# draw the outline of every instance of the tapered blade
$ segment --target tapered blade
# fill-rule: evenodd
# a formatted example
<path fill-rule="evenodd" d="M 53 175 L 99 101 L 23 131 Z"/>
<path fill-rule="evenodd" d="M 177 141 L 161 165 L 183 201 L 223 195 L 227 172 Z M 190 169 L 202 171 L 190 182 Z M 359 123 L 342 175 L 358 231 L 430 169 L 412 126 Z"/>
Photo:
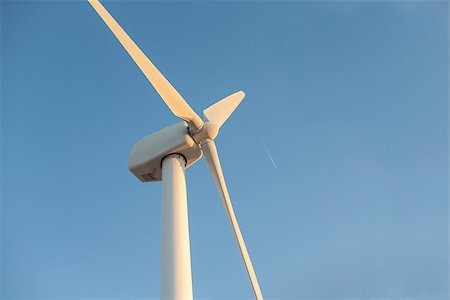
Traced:
<path fill-rule="evenodd" d="M 221 127 L 230 116 L 245 97 L 245 93 L 243 91 L 239 91 L 234 93 L 219 101 L 209 107 L 203 111 L 204 117 L 205 115 L 206 120 L 214 123 Z"/>
<path fill-rule="evenodd" d="M 141 70 L 162 98 L 174 115 L 190 123 L 196 129 L 203 127 L 203 121 L 194 111 L 177 91 L 156 67 L 134 42 L 98 0 L 89 0 L 89 2 L 106 24 L 113 33 Z"/>
<path fill-rule="evenodd" d="M 218 189 L 220 193 L 233 228 L 244 262 L 257 300 L 263 299 L 263 298 L 255 272 L 242 235 L 233 209 L 226 185 L 223 175 L 216 147 L 214 141 L 208 139 L 202 146 L 203 153 L 208 163 L 210 169 L 212 173 Z"/>

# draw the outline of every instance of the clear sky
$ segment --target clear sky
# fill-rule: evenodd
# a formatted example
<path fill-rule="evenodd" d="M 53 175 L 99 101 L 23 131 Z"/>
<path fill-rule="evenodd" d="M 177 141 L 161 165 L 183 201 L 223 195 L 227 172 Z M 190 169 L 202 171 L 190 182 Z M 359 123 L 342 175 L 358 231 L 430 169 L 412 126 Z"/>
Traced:
<path fill-rule="evenodd" d="M 216 141 L 234 206 L 266 299 L 447 299 L 449 285 L 448 230 L 448 42 L 448 1 L 252 2 L 134 2 L 116 1 L 103 4 L 168 78 L 197 112 L 227 95 L 243 88 L 248 96 L 220 132 Z M 2 77 L 1 88 L 1 299 L 157 299 L 159 295 L 160 213 L 161 183 L 140 183 L 127 169 L 127 155 L 136 140 L 177 121 L 88 2 L 30 1 L 2 1 L 1 6 Z M 198 299 L 248 299 L 254 296 L 224 208 L 204 159 L 187 170 L 194 297 Z"/>

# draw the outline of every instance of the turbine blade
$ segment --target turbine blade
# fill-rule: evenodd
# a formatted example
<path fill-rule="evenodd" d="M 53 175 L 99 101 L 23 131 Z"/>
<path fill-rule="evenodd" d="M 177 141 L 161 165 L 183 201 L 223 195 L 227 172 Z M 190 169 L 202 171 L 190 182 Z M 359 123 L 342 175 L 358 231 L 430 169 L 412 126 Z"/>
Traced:
<path fill-rule="evenodd" d="M 89 0 L 89 2 L 116 37 L 159 94 L 174 115 L 190 123 L 196 129 L 203 127 L 203 121 L 193 110 L 178 92 L 163 75 L 134 42 L 98 0 Z"/>
<path fill-rule="evenodd" d="M 230 116 L 245 97 L 245 94 L 242 90 L 228 96 L 212 105 L 203 111 L 203 113 L 207 121 L 215 123 L 221 127 Z"/>
<path fill-rule="evenodd" d="M 226 185 L 223 175 L 216 147 L 214 141 L 208 139 L 202 146 L 203 152 L 212 173 L 218 189 L 220 193 L 226 209 L 242 255 L 254 292 L 257 300 L 262 300 L 263 298 L 255 272 L 242 235 L 233 209 Z"/>

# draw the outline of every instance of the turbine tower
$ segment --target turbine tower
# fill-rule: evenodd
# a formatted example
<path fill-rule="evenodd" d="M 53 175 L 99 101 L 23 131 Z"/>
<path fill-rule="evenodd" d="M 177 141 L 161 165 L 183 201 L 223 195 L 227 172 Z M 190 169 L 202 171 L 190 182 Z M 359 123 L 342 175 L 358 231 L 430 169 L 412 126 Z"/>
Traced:
<path fill-rule="evenodd" d="M 199 117 L 185 100 L 134 42 L 98 0 L 89 0 L 89 2 L 132 58 L 175 116 L 183 120 L 182 121 L 143 138 L 133 146 L 128 160 L 129 170 L 142 182 L 162 181 L 162 229 L 161 252 L 161 299 L 192 299 L 192 286 L 188 218 L 185 170 L 197 161 L 204 155 L 206 159 L 225 206 L 249 276 L 256 299 L 263 299 L 256 275 L 234 212 L 228 192 L 214 141 L 221 127 L 241 102 L 245 95 L 243 91 L 239 91 L 217 102 L 203 111 L 204 118 Z"/>

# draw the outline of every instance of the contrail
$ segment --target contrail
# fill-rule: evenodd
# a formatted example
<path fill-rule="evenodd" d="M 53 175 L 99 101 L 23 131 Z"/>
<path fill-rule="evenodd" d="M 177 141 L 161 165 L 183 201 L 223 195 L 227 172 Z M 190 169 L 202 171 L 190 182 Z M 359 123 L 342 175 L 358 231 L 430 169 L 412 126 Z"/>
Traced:
<path fill-rule="evenodd" d="M 261 137 L 260 136 L 260 141 L 266 152 L 274 167 L 275 168 L 277 169 L 277 166 L 267 146 Z"/>

